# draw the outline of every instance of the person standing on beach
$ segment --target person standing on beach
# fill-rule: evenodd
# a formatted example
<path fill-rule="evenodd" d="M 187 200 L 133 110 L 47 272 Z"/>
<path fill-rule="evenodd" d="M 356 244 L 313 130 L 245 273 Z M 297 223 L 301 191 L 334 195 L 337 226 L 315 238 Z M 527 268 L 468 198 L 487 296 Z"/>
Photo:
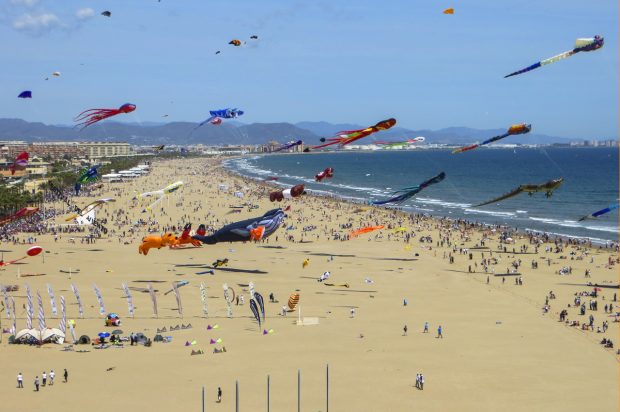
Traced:
<path fill-rule="evenodd" d="M 47 376 L 46 372 L 44 370 L 42 373 L 42 386 L 44 387 L 46 386 Z"/>
<path fill-rule="evenodd" d="M 68 372 L 66 368 L 64 370 L 64 382 L 67 383 L 68 383 Z"/>
<path fill-rule="evenodd" d="M 424 381 L 424 375 L 422 374 L 420 374 L 419 387 L 420 390 L 424 390 L 423 389 L 425 379 Z"/>
<path fill-rule="evenodd" d="M 427 322 L 425 322 L 424 327 L 423 333 L 428 333 L 429 331 L 429 323 Z"/>
<path fill-rule="evenodd" d="M 404 325 L 403 332 L 404 330 L 404 332 L 403 336 L 407 336 L 407 332 L 408 330 L 407 325 Z"/>
<path fill-rule="evenodd" d="M 17 376 L 17 384 L 18 384 L 17 388 L 23 388 L 23 376 L 21 372 L 19 372 Z"/>
<path fill-rule="evenodd" d="M 220 403 L 221 403 L 222 393 L 221 387 L 218 387 L 217 394 L 217 402 Z"/>
<path fill-rule="evenodd" d="M 438 330 L 438 334 L 437 338 L 443 338 L 442 331 L 442 327 L 443 326 L 439 325 Z"/>
<path fill-rule="evenodd" d="M 54 370 L 51 370 L 49 374 L 49 381 L 50 379 L 49 385 L 52 386 L 53 386 L 54 382 L 55 374 Z"/>
<path fill-rule="evenodd" d="M 39 391 L 39 380 L 38 376 L 36 376 L 34 382 L 35 387 L 35 391 Z"/>
<path fill-rule="evenodd" d="M 419 390 L 420 386 L 420 374 L 418 374 L 420 373 L 416 374 L 416 381 L 415 385 Z"/>

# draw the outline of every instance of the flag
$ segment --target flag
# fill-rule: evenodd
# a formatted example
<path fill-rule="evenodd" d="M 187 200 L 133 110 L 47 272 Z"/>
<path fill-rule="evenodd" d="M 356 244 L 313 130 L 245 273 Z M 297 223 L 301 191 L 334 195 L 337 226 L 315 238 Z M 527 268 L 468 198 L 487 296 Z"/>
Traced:
<path fill-rule="evenodd" d="M 183 310 L 182 306 L 181 299 L 178 287 L 176 283 L 173 283 L 172 285 L 176 299 L 179 313 L 183 319 Z"/>
<path fill-rule="evenodd" d="M 53 315 L 56 316 L 57 316 L 57 308 L 56 306 L 54 293 L 52 288 L 50 284 L 47 284 L 47 291 L 50 298 L 51 310 Z"/>
<path fill-rule="evenodd" d="M 15 303 L 14 299 L 12 297 L 10 298 L 12 305 L 12 317 L 13 319 L 12 334 L 16 334 L 17 333 L 16 326 L 16 318 Z"/>
<path fill-rule="evenodd" d="M 97 284 L 93 284 L 93 288 L 95 293 L 100 307 L 99 309 L 100 315 L 105 315 L 106 312 L 104 304 L 103 298 L 100 291 L 96 285 Z"/>
<path fill-rule="evenodd" d="M 46 329 L 45 315 L 44 312 L 42 299 L 40 294 L 38 290 L 37 292 L 37 296 L 38 304 L 39 308 L 38 313 L 39 329 L 42 330 Z"/>
<path fill-rule="evenodd" d="M 66 331 L 66 308 L 64 296 L 61 295 L 60 298 L 61 314 L 61 318 L 59 326 L 59 330 L 61 330 L 64 334 Z"/>
<path fill-rule="evenodd" d="M 79 292 L 75 284 L 71 284 L 71 287 L 73 291 L 77 301 L 80 318 L 83 318 L 84 316 L 84 311 Z"/>
<path fill-rule="evenodd" d="M 10 319 L 11 311 L 11 309 L 9 305 L 9 297 L 7 292 L 7 288 L 4 286 L 1 287 L 3 293 L 4 303 L 5 308 L 6 312 L 7 319 Z"/>
<path fill-rule="evenodd" d="M 148 287 L 149 293 L 152 301 L 153 307 L 153 312 L 155 317 L 158 317 L 157 302 L 155 292 L 152 286 L 149 282 Z"/>
<path fill-rule="evenodd" d="M 26 328 L 28 329 L 32 329 L 32 321 L 34 313 L 33 312 L 33 303 L 31 291 L 28 285 L 28 284 L 25 285 L 27 298 L 26 317 Z"/>
<path fill-rule="evenodd" d="M 207 316 L 208 318 L 208 313 L 207 296 L 206 287 L 202 282 L 200 285 L 200 289 L 201 299 L 203 307 L 203 312 L 206 318 Z"/>
<path fill-rule="evenodd" d="M 74 328 L 72 323 L 69 323 L 70 332 L 73 339 L 74 343 L 77 342 L 77 338 L 76 337 Z"/>
<path fill-rule="evenodd" d="M 127 299 L 128 308 L 129 316 L 133 318 L 134 316 L 134 308 L 132 298 L 132 296 L 128 287 L 126 283 L 122 283 L 122 287 L 124 291 L 125 295 Z"/>

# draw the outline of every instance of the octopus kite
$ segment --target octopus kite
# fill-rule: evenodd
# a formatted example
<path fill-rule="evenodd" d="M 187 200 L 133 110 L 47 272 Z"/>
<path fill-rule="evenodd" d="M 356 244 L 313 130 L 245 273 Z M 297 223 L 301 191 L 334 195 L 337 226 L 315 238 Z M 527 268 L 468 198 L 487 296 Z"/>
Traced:
<path fill-rule="evenodd" d="M 386 200 L 380 201 L 373 201 L 369 204 L 377 205 L 381 205 L 391 203 L 401 203 L 417 194 L 425 188 L 429 186 L 440 182 L 445 179 L 446 175 L 443 171 L 436 176 L 416 186 L 401 189 L 393 193 L 394 194 L 403 193 L 401 194 Z"/>
<path fill-rule="evenodd" d="M 472 207 L 478 207 L 501 201 L 515 196 L 523 192 L 527 192 L 531 196 L 537 192 L 545 192 L 545 196 L 548 198 L 552 196 L 554 190 L 558 189 L 563 182 L 564 178 L 557 178 L 559 179 L 554 179 L 541 184 L 527 184 L 521 185 L 517 188 L 510 192 L 497 198 L 490 200 L 480 204 L 475 205 Z"/>
<path fill-rule="evenodd" d="M 284 199 L 289 199 L 298 197 L 304 194 L 306 194 L 305 189 L 303 184 L 298 184 L 300 185 L 296 185 L 289 189 L 285 189 L 277 191 L 271 192 L 269 197 L 272 202 L 276 201 L 280 202 Z"/>
<path fill-rule="evenodd" d="M 11 170 L 11 175 L 14 175 L 16 171 L 18 171 L 25 170 L 28 164 L 29 158 L 29 153 L 27 152 L 23 152 L 16 156 L 16 157 L 13 163 L 9 167 L 10 172 Z"/>
<path fill-rule="evenodd" d="M 121 105 L 118 109 L 90 109 L 83 112 L 78 115 L 73 121 L 80 122 L 75 126 L 81 126 L 81 130 L 91 125 L 107 118 L 115 116 L 119 114 L 126 114 L 132 112 L 136 109 L 136 105 L 128 103 Z"/>
<path fill-rule="evenodd" d="M 355 141 L 380 131 L 389 129 L 396 124 L 396 119 L 392 118 L 379 122 L 375 125 L 364 129 L 345 131 L 341 131 L 337 133 L 336 137 L 330 138 L 321 138 L 320 141 L 324 143 L 324 144 L 305 149 L 304 152 L 308 152 L 312 149 L 316 149 L 338 144 L 341 148 L 342 147 Z"/>
<path fill-rule="evenodd" d="M 580 52 L 586 52 L 595 51 L 603 47 L 604 43 L 604 37 L 597 35 L 592 38 L 580 38 L 576 40 L 575 45 L 573 49 L 544 60 L 538 62 L 532 65 L 503 77 L 506 78 L 524 73 L 538 68 L 570 57 Z"/>
<path fill-rule="evenodd" d="M 463 152 L 475 149 L 481 146 L 486 145 L 512 135 L 526 134 L 531 131 L 531 124 L 527 124 L 523 123 L 523 124 L 512 125 L 507 132 L 501 135 L 493 137 L 478 144 L 475 144 L 457 149 L 452 152 L 454 154 Z"/>

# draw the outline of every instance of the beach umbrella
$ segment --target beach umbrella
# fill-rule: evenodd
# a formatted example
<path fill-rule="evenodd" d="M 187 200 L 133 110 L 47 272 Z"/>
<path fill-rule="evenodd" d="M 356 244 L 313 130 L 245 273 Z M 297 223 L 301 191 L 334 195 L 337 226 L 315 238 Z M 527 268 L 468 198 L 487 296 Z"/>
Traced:
<path fill-rule="evenodd" d="M 97 335 L 101 338 L 106 338 L 110 336 L 110 333 L 108 332 L 101 332 Z"/>
<path fill-rule="evenodd" d="M 115 329 L 112 333 L 112 335 L 120 335 L 124 333 L 122 330 L 118 329 L 116 331 Z"/>

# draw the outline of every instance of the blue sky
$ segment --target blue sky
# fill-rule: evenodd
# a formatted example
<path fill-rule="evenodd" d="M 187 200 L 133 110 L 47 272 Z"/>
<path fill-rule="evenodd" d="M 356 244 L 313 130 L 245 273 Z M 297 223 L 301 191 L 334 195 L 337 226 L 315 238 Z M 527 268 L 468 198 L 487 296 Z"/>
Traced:
<path fill-rule="evenodd" d="M 537 133 L 576 138 L 618 138 L 618 2 L 614 0 L 498 0 L 322 1 L 252 0 L 221 1 L 201 0 L 2 0 L 0 7 L 0 55 L 4 63 L 0 76 L 0 116 L 57 124 L 71 124 L 74 116 L 90 107 L 117 107 L 126 102 L 137 104 L 137 111 L 122 118 L 128 121 L 199 121 L 208 116 L 208 110 L 234 106 L 246 110 L 243 122 L 271 122 L 324 121 L 367 125 L 394 116 L 401 126 L 417 130 L 449 127 L 502 128 L 518 122 L 530 122 Z M 605 36 L 605 47 L 597 52 L 577 54 L 569 59 L 505 80 L 503 75 L 572 48 L 576 37 Z M 33 90 L 33 100 L 16 99 L 21 90 Z M 234 37 L 249 43 L 238 49 L 227 44 Z M 455 7 L 455 15 L 441 14 L 446 7 Z M 112 12 L 110 19 L 100 15 L 104 9 Z M 52 71 L 61 71 L 62 77 L 51 77 Z M 256 43 L 248 39 L 253 34 L 260 36 Z"/>

